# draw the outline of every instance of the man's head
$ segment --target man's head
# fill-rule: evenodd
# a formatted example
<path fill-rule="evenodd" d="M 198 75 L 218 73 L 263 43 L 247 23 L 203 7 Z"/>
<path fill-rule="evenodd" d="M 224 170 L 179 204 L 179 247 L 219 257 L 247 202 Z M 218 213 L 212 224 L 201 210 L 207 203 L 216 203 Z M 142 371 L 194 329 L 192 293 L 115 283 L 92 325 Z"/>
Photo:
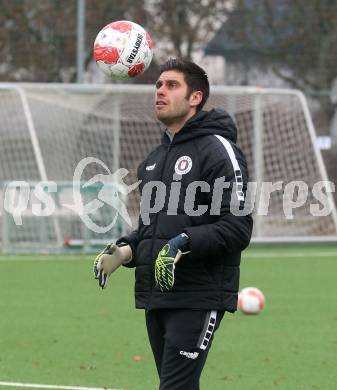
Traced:
<path fill-rule="evenodd" d="M 205 71 L 193 62 L 176 59 L 170 59 L 160 67 L 160 74 L 156 84 L 156 112 L 158 119 L 164 123 L 168 128 L 174 132 L 179 131 L 186 121 L 197 112 L 201 110 L 205 103 L 209 95 L 209 83 Z"/>

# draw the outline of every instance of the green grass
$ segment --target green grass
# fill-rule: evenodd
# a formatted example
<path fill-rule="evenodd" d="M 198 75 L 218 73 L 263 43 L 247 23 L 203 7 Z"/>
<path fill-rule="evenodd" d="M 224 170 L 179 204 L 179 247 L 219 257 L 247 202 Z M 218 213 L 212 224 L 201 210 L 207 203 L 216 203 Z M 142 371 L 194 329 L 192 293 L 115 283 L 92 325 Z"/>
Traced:
<path fill-rule="evenodd" d="M 101 292 L 91 274 L 92 259 L 84 256 L 37 256 L 0 257 L 0 381 L 55 384 L 79 386 L 120 388 L 131 390 L 154 390 L 158 388 L 158 381 L 152 356 L 147 340 L 143 311 L 134 309 L 133 286 L 133 270 L 121 269 L 112 276 L 107 290 Z M 241 271 L 241 287 L 252 286 L 260 288 L 266 295 L 266 308 L 259 316 L 251 316 L 226 314 L 215 338 L 202 378 L 202 389 L 207 390 L 319 389 L 327 390 L 336 388 L 337 336 L 337 300 L 336 295 L 337 247 L 284 247 L 278 248 L 252 248 L 244 253 Z M 138 355 L 142 356 L 139 362 L 133 358 Z"/>

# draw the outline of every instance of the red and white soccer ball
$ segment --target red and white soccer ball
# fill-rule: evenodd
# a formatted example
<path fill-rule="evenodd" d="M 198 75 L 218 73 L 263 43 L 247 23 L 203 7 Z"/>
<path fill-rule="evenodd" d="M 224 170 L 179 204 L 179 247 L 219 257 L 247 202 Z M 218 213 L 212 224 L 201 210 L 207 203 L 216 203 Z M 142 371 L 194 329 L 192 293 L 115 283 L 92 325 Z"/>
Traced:
<path fill-rule="evenodd" d="M 153 46 L 152 41 L 148 33 L 139 25 L 130 21 L 116 21 L 105 26 L 98 34 L 94 43 L 94 58 L 99 68 L 108 76 L 114 79 L 125 80 L 136 76 L 144 72 L 150 65 L 153 55 Z"/>
<path fill-rule="evenodd" d="M 239 292 L 238 299 L 238 309 L 245 314 L 257 314 L 264 308 L 265 304 L 265 298 L 263 293 L 258 289 L 254 287 L 248 287 L 243 289 Z"/>

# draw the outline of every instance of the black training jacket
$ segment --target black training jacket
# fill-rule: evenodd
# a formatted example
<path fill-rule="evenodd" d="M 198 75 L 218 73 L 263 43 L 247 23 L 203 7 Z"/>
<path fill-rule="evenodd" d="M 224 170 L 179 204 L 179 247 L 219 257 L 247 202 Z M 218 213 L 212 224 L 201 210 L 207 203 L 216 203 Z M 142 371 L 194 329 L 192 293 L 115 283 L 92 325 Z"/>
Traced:
<path fill-rule="evenodd" d="M 127 236 L 120 239 L 117 243 L 126 242 L 132 247 L 133 259 L 127 266 L 136 267 L 135 276 L 135 289 L 136 307 L 145 309 L 172 308 L 218 309 L 234 312 L 237 306 L 237 294 L 239 286 L 239 271 L 241 251 L 245 249 L 250 241 L 253 223 L 251 215 L 238 215 L 231 212 L 230 206 L 231 198 L 236 210 L 244 208 L 248 175 L 245 157 L 236 145 L 237 131 L 235 124 L 227 113 L 220 108 L 209 111 L 201 111 L 192 117 L 174 137 L 172 142 L 165 132 L 161 143 L 138 167 L 138 176 L 141 181 L 140 190 L 142 195 L 140 220 L 138 229 Z M 155 286 L 154 269 L 156 257 L 167 241 L 184 231 L 190 238 L 190 254 L 183 256 L 176 266 L 174 288 L 168 292 L 162 292 Z M 150 193 L 151 181 L 161 182 L 156 190 L 152 191 L 151 203 L 147 201 L 145 194 Z M 146 215 L 145 211 L 151 206 L 153 211 Z M 226 182 L 223 187 L 218 184 Z"/>

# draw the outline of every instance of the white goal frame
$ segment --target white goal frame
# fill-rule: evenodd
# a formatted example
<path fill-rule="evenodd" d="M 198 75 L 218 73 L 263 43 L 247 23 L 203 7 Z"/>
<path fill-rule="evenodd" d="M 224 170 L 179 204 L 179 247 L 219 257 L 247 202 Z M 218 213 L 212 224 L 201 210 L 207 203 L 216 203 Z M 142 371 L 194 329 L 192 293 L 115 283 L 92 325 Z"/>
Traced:
<path fill-rule="evenodd" d="M 223 94 L 234 96 L 251 96 L 254 100 L 253 122 L 252 127 L 253 136 L 254 164 L 255 180 L 259 188 L 264 179 L 264 158 L 263 139 L 265 131 L 263 124 L 263 106 L 260 101 L 265 96 L 272 95 L 296 97 L 300 103 L 312 147 L 318 167 L 321 181 L 329 181 L 321 153 L 316 142 L 316 134 L 306 99 L 303 93 L 297 90 L 275 88 L 211 86 L 211 93 Z M 48 181 L 49 179 L 39 140 L 33 115 L 27 97 L 27 90 L 42 91 L 47 89 L 55 91 L 61 89 L 69 93 L 80 94 L 107 94 L 112 93 L 116 95 L 130 94 L 141 96 L 145 94 L 154 93 L 154 87 L 149 85 L 115 84 L 104 85 L 80 84 L 8 83 L 0 83 L 0 92 L 8 90 L 16 92 L 20 100 L 36 162 L 41 181 Z M 252 241 L 265 243 L 274 242 L 292 242 L 337 241 L 337 210 L 332 194 L 328 192 L 327 197 L 332 211 L 331 215 L 335 229 L 335 235 L 324 236 L 296 237 L 292 236 L 272 237 L 261 237 L 260 232 L 264 221 L 261 217 L 255 215 L 255 236 Z M 120 129 L 119 107 L 117 102 L 113 108 L 114 127 L 114 149 L 112 165 L 114 170 L 119 169 L 119 149 Z M 58 248 L 63 248 L 63 239 L 58 217 L 54 216 L 52 221 Z M 6 223 L 2 209 L 2 237 L 6 237 Z M 226 107 L 227 111 L 231 114 L 231 107 Z M 9 247 L 6 243 L 6 252 Z"/>

